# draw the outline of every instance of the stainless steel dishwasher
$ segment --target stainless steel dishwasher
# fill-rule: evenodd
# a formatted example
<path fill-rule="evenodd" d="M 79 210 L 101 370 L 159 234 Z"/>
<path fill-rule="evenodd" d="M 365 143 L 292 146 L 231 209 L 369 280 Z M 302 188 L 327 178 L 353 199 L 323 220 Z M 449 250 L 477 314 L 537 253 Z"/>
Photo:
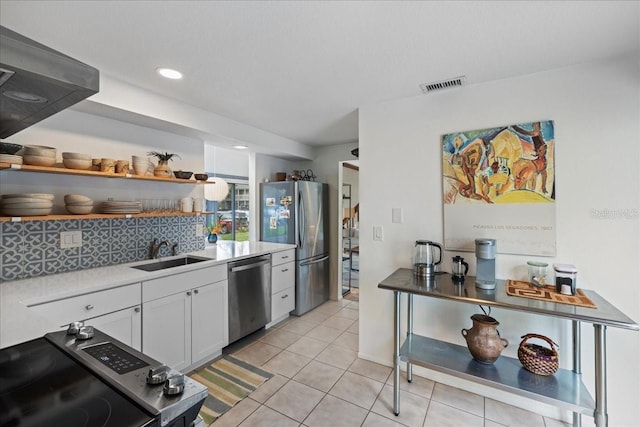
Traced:
<path fill-rule="evenodd" d="M 229 344 L 263 327 L 271 321 L 271 254 L 245 259 L 228 263 L 228 281 Z"/>

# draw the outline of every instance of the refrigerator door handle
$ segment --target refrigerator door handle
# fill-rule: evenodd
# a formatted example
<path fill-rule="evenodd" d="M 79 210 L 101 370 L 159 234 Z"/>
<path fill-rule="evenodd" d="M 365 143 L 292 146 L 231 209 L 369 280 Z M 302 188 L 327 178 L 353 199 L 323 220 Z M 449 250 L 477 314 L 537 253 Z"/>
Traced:
<path fill-rule="evenodd" d="M 300 266 L 304 266 L 314 264 L 319 263 L 328 259 L 329 259 L 329 255 L 328 255 L 319 259 L 311 261 L 305 262 L 300 263 Z"/>
<path fill-rule="evenodd" d="M 299 247 L 303 246 L 304 243 L 303 238 L 303 230 L 306 231 L 306 227 L 304 213 L 304 208 L 302 196 L 302 192 L 299 190 L 298 197 L 298 210 L 299 226 L 297 230 L 298 234 Z"/>

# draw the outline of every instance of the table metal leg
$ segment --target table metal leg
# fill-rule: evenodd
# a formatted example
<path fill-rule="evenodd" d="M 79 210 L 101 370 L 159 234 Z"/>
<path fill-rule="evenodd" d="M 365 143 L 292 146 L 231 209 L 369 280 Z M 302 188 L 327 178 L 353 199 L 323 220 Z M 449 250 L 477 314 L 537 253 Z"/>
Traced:
<path fill-rule="evenodd" d="M 594 415 L 596 427 L 604 427 L 608 426 L 606 373 L 606 326 L 598 324 L 594 324 L 595 344 L 595 402 L 596 406 Z"/>
<path fill-rule="evenodd" d="M 407 338 L 413 333 L 413 294 L 408 294 L 408 298 L 407 329 Z M 406 374 L 408 382 L 412 382 L 412 363 L 408 360 L 406 367 Z"/>
<path fill-rule="evenodd" d="M 401 293 L 397 291 L 394 291 L 394 354 L 393 358 L 394 370 L 393 403 L 393 410 L 396 417 L 400 412 L 400 318 L 401 306 L 400 308 Z"/>
<path fill-rule="evenodd" d="M 577 374 L 581 374 L 581 335 L 580 322 L 574 319 L 572 322 L 573 351 L 573 372 Z M 581 414 L 573 411 L 573 427 L 581 427 Z M 577 385 L 576 390 L 580 389 Z"/>

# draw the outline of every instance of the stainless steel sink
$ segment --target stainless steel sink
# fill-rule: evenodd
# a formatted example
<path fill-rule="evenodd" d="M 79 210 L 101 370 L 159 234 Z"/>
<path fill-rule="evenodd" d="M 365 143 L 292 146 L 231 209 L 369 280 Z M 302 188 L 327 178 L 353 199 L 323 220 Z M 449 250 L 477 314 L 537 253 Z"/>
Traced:
<path fill-rule="evenodd" d="M 201 262 L 210 260 L 210 258 L 203 258 L 191 256 L 184 256 L 184 257 L 167 260 L 163 260 L 141 265 L 130 267 L 137 269 L 147 271 L 153 271 L 187 265 Z"/>

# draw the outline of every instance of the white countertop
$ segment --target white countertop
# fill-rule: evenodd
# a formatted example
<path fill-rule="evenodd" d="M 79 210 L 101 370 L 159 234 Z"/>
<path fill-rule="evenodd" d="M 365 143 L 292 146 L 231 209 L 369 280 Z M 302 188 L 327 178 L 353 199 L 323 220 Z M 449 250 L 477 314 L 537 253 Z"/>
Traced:
<path fill-rule="evenodd" d="M 270 253 L 274 253 L 295 248 L 295 245 L 264 242 L 246 242 L 220 241 L 214 245 L 209 245 L 203 250 L 180 255 L 173 257 L 163 257 L 162 260 L 184 257 L 186 255 L 208 258 L 211 260 L 192 264 L 149 272 L 130 267 L 154 262 L 158 260 L 148 260 L 111 266 L 88 269 L 11 281 L 0 284 L 0 293 L 3 311 L 12 309 L 6 304 L 14 304 L 18 302 L 25 306 L 33 306 L 61 299 L 108 289 L 187 271 L 205 268 L 235 260 Z"/>

